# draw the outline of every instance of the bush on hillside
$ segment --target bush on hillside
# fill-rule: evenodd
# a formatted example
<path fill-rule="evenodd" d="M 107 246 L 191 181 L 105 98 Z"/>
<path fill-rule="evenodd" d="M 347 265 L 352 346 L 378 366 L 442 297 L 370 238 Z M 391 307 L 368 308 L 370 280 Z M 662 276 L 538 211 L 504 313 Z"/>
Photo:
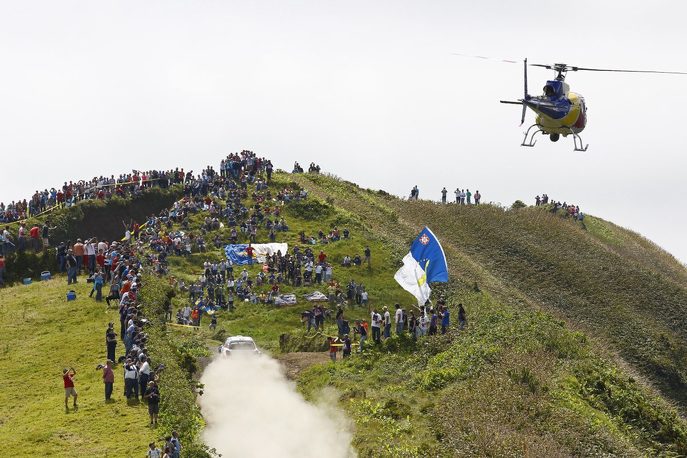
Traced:
<path fill-rule="evenodd" d="M 516 200 L 511 206 L 512 211 L 513 210 L 516 210 L 522 208 L 526 208 L 527 206 L 525 203 L 520 200 Z"/>
<path fill-rule="evenodd" d="M 324 203 L 311 197 L 310 199 L 294 201 L 290 202 L 287 206 L 292 216 L 310 221 L 325 218 L 332 215 L 334 213 L 334 209 L 330 204 Z"/>

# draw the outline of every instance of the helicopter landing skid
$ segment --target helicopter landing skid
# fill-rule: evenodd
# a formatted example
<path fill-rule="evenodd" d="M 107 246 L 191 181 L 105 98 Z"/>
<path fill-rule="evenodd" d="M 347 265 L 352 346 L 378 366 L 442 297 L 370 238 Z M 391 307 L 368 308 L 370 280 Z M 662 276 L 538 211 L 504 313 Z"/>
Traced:
<path fill-rule="evenodd" d="M 537 133 L 543 132 L 541 128 L 540 128 L 538 124 L 533 124 L 528 128 L 526 132 L 521 146 L 534 147 L 536 143 L 535 137 Z M 530 135 L 533 128 L 537 129 Z"/>
<path fill-rule="evenodd" d="M 583 146 L 583 142 L 580 135 L 576 133 L 571 129 L 570 130 L 571 135 L 572 133 L 574 144 L 574 151 L 582 152 L 586 152 L 588 148 L 589 144 Z"/>
<path fill-rule="evenodd" d="M 538 124 L 533 124 L 528 128 L 526 132 L 521 146 L 530 147 L 534 147 L 537 142 L 534 138 L 539 133 L 546 134 Z M 576 133 L 570 128 L 568 128 L 569 132 L 573 136 L 574 146 L 574 151 L 583 152 L 587 151 L 589 145 L 584 145 L 580 135 Z M 535 130 L 532 132 L 533 128 Z"/>

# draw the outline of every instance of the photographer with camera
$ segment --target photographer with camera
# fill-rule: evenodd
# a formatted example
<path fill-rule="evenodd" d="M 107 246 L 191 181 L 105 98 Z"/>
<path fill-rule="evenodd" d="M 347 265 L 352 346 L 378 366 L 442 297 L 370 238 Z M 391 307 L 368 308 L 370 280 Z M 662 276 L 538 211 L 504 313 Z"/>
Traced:
<path fill-rule="evenodd" d="M 155 381 L 151 380 L 147 383 L 147 387 L 143 396 L 148 402 L 148 408 L 150 419 L 150 426 L 157 426 L 157 419 L 159 411 L 159 405 L 160 397 L 159 390 Z"/>
<path fill-rule="evenodd" d="M 63 371 L 63 378 L 65 394 L 65 409 L 68 413 L 69 410 L 68 405 L 69 396 L 73 396 L 74 399 L 73 404 L 74 411 L 78 409 L 77 402 L 77 397 L 78 395 L 75 389 L 73 377 L 75 376 L 76 372 L 74 368 L 65 369 Z"/>
<path fill-rule="evenodd" d="M 114 363 L 111 359 L 108 359 L 105 365 L 99 364 L 96 368 L 96 370 L 103 370 L 103 376 L 102 376 L 105 387 L 105 400 L 106 402 L 110 401 L 113 390 L 114 378 L 114 373 L 112 367 Z"/>
<path fill-rule="evenodd" d="M 139 391 L 138 378 L 138 369 L 135 363 L 131 358 L 127 358 L 124 366 L 125 378 L 125 395 L 127 399 L 131 399 L 132 395 L 138 400 Z"/>

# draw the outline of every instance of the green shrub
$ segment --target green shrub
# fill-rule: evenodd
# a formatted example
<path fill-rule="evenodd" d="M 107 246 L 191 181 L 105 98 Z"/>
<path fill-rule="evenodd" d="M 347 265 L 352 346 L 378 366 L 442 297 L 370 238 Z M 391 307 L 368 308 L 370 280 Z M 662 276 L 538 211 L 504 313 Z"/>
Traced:
<path fill-rule="evenodd" d="M 291 201 L 287 206 L 288 209 L 291 216 L 309 221 L 321 219 L 330 216 L 334 213 L 334 209 L 330 204 L 322 202 L 315 198 L 309 198 L 304 200 Z"/>

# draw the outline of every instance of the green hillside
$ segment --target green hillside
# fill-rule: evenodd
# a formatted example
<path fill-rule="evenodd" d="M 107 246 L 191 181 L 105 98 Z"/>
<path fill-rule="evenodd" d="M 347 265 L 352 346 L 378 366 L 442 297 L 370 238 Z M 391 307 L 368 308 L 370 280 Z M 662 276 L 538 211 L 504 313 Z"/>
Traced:
<path fill-rule="evenodd" d="M 449 262 L 450 283 L 433 286 L 436 294 L 444 294 L 454 314 L 450 333 L 418 340 L 395 337 L 344 362 L 318 364 L 298 373 L 298 389 L 308 398 L 317 399 L 323 387 L 335 387 L 341 407 L 355 423 L 354 444 L 359 456 L 687 456 L 687 424 L 682 415 L 687 405 L 686 351 L 687 271 L 675 259 L 642 237 L 596 217 L 587 216 L 583 223 L 571 221 L 542 207 L 508 210 L 491 205 L 469 206 L 443 205 L 425 201 L 405 201 L 328 175 L 276 173 L 269 189 L 305 189 L 310 194 L 306 200 L 285 204 L 282 214 L 290 229 L 277 235 L 277 241 L 300 246 L 298 232 L 313 234 L 335 227 L 351 229 L 351 239 L 312 247 L 325 250 L 342 287 L 352 279 L 368 287 L 371 308 L 400 302 L 408 309 L 415 300 L 395 283 L 393 275 L 414 236 L 427 224 L 441 240 Z M 95 366 L 104 355 L 103 332 L 115 312 L 81 297 L 78 303 L 62 303 L 65 279 L 61 277 L 46 284 L 13 287 L 0 291 L 2 312 L 0 335 L 21 338 L 31 363 L 4 346 L 0 369 L 42 395 L 26 401 L 3 391 L 0 440 L 18 450 L 34 446 L 40 453 L 88 456 L 95 447 L 109 448 L 114 456 L 125 456 L 136 442 L 142 454 L 151 431 L 132 425 L 132 414 L 145 426 L 145 413 L 118 404 L 97 406 L 101 388 L 95 370 L 79 379 L 89 405 L 89 424 L 71 422 L 60 408 L 59 371 L 62 365 Z M 219 328 L 210 332 L 205 321 L 198 331 L 166 325 L 161 318 L 164 296 L 175 294 L 167 278 L 148 275 L 145 280 L 144 307 L 151 321 L 151 352 L 176 378 L 162 383 L 161 429 L 156 438 L 174 428 L 182 428 L 190 445 L 201 426 L 193 403 L 195 358 L 207 355 L 207 349 L 231 334 L 248 334 L 273 355 L 288 351 L 324 349 L 324 336 L 337 333 L 335 324 L 328 320 L 323 334 L 306 334 L 299 314 L 308 307 L 301 295 L 320 288 L 283 286 L 280 292 L 297 294 L 298 304 L 287 307 L 239 302 L 235 310 L 218 312 Z M 209 252 L 169 257 L 169 274 L 188 283 L 200 276 L 203 261 L 223 259 L 223 251 L 209 247 Z M 366 245 L 372 249 L 372 266 L 339 267 L 344 255 L 361 254 Z M 466 305 L 469 326 L 461 331 L 455 326 L 457 303 Z M 369 318 L 368 307 L 346 306 L 347 319 Z M 189 217 L 189 230 L 200 233 L 205 211 Z M 107 427 L 127 432 L 128 449 L 117 436 L 96 433 Z M 121 225 L 121 214 L 103 212 L 101 224 Z M 176 309 L 188 303 L 187 293 L 177 291 L 171 302 Z M 206 241 L 218 234 L 224 243 L 228 240 L 228 227 L 207 233 Z M 267 230 L 260 229 L 257 242 L 267 241 Z M 75 347 L 65 345 L 64 332 L 73 338 Z M 256 276 L 260 266 L 251 266 L 249 275 Z M 21 409 L 47 413 L 33 416 Z M 196 447 L 191 457 L 205 454 Z M 256 203 L 248 196 L 246 206 Z"/>

